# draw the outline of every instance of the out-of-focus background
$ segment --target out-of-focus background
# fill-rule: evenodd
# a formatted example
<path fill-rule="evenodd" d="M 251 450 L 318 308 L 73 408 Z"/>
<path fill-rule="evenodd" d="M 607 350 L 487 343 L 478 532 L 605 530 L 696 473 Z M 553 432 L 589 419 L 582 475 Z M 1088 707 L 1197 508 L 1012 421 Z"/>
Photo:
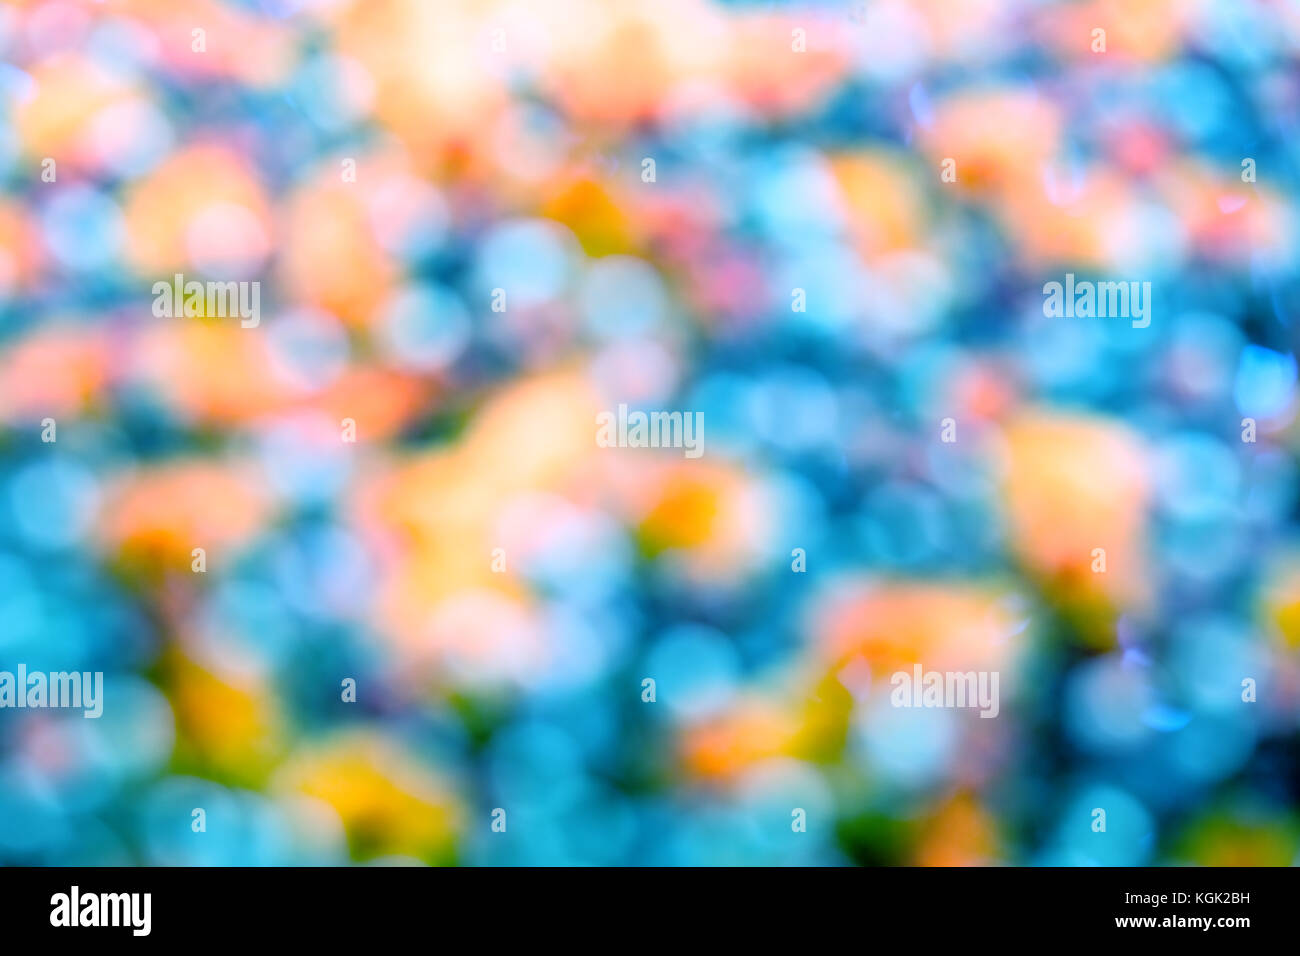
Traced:
<path fill-rule="evenodd" d="M 1296 331 L 1300 316 L 1300 6 L 1285 0 L 877 0 L 799 5 L 688 0 L 103 0 L 0 7 L 0 669 L 103 671 L 105 712 L 0 709 L 0 861 L 11 864 L 1294 864 L 1300 851 L 1300 567 Z M 890 706 L 890 674 L 914 667 L 1000 674 L 1000 713 Z M 703 414 L 704 454 L 597 445 L 594 418 L 619 406 Z M 1045 317 L 1043 284 L 1065 278 L 1151 282 L 1152 319 Z M 155 314 L 153 286 L 174 278 L 259 283 L 260 319 Z"/>

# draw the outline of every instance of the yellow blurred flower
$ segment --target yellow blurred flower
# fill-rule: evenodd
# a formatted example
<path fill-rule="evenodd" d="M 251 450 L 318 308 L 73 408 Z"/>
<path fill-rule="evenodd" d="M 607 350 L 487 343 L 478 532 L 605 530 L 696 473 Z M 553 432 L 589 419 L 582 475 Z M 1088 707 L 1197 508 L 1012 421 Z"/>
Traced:
<path fill-rule="evenodd" d="M 1027 91 L 1013 89 L 997 89 L 989 91 L 964 92 L 936 104 L 933 124 L 923 132 L 921 144 L 930 157 L 937 177 L 944 159 L 952 158 L 956 164 L 956 181 L 950 185 L 962 192 L 998 202 L 1004 197 L 1026 192 L 1031 184 L 1037 187 L 1043 167 L 1058 151 L 1062 123 L 1059 111 L 1052 103 Z"/>
<path fill-rule="evenodd" d="M 275 707 L 276 694 L 259 680 L 242 673 L 238 679 L 226 674 L 218 675 L 173 648 L 165 654 L 160 665 L 173 707 L 177 725 L 176 757 L 180 764 L 200 774 L 221 777 L 245 786 L 261 786 L 284 745 L 283 727 Z"/>
<path fill-rule="evenodd" d="M 174 273 L 203 268 L 208 260 L 232 255 L 256 264 L 267 256 L 273 243 L 273 226 L 266 195 L 249 161 L 224 147 L 202 145 L 185 148 L 169 156 L 156 170 L 131 184 L 124 207 L 128 255 L 137 272 L 156 280 L 170 280 Z"/>
<path fill-rule="evenodd" d="M 386 301 L 398 276 L 397 268 L 374 234 L 365 202 L 365 192 L 354 183 L 343 183 L 340 164 L 326 166 L 316 179 L 299 188 L 290 198 L 284 212 L 284 240 L 281 247 L 280 276 L 287 295 L 292 301 L 314 305 L 352 326 L 367 326 L 377 320 L 379 307 Z M 358 176 L 370 179 L 378 174 L 362 164 Z"/>
<path fill-rule="evenodd" d="M 681 751 L 684 766 L 688 773 L 706 778 L 730 779 L 760 761 L 793 753 L 801 728 L 800 721 L 793 713 L 774 703 L 757 699 L 748 699 L 721 716 L 687 728 L 682 735 Z"/>
<path fill-rule="evenodd" d="M 145 331 L 138 346 L 143 361 L 138 365 L 144 380 L 152 384 L 180 414 L 200 424 L 230 426 L 275 413 L 285 404 L 291 392 L 286 383 L 275 375 L 266 337 L 250 333 L 232 320 L 189 317 L 164 320 Z"/>
<path fill-rule="evenodd" d="M 93 143 L 86 133 L 94 118 L 106 109 L 125 102 L 135 95 L 131 87 L 119 74 L 111 72 L 80 56 L 66 53 L 53 56 L 29 68 L 33 84 L 34 96 L 18 103 L 13 114 L 13 126 L 22 149 L 32 161 L 56 156 L 65 176 L 80 167 L 92 167 L 94 163 Z"/>
<path fill-rule="evenodd" d="M 1016 621 L 1006 605 L 1007 595 L 996 590 L 967 584 L 922 581 L 880 582 L 850 580 L 839 584 L 816 611 L 812 631 L 824 656 L 840 667 L 858 657 L 868 662 L 874 674 L 885 675 L 920 664 L 931 670 L 998 670 L 1007 663 L 1018 646 Z"/>
<path fill-rule="evenodd" d="M 1032 411 L 1009 423 L 1004 430 L 1006 454 L 1002 491 L 1010 547 L 1028 571 L 1036 575 L 1062 604 L 1082 613 L 1089 641 L 1106 647 L 1115 640 L 1110 616 L 1119 609 L 1143 606 L 1150 594 L 1145 560 L 1149 467 L 1141 440 L 1122 425 L 1103 419 Z"/>
<path fill-rule="evenodd" d="M 999 855 L 995 820 L 977 801 L 973 795 L 960 792 L 944 802 L 923 824 L 914 863 L 921 866 L 945 867 L 962 866 L 985 866 L 994 863 Z"/>
<path fill-rule="evenodd" d="M 192 573 L 193 548 L 205 548 L 207 563 L 222 559 L 261 530 L 270 513 L 270 502 L 263 484 L 251 473 L 238 468 L 205 461 L 184 461 L 136 471 L 118 478 L 108 490 L 98 523 L 101 545 L 127 575 L 150 580 Z"/>
<path fill-rule="evenodd" d="M 276 774 L 276 789 L 299 792 L 318 799 L 333 807 L 344 824 L 354 859 L 365 860 L 388 856 L 404 856 L 432 863 L 453 863 L 455 836 L 464 816 L 458 800 L 440 777 L 382 737 L 366 732 L 355 732 L 299 752 Z"/>

